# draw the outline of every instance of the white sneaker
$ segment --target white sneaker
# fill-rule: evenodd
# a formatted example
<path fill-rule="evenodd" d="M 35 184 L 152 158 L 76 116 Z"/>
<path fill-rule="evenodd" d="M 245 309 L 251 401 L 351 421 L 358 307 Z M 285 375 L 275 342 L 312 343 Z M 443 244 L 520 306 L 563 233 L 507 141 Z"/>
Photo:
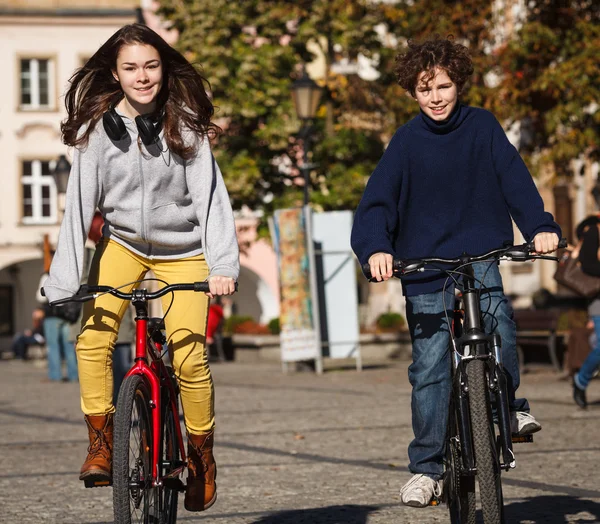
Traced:
<path fill-rule="evenodd" d="M 437 498 L 441 497 L 442 489 L 441 482 L 433 479 L 423 474 L 415 474 L 402 488 L 400 492 L 402 503 L 408 506 L 417 507 L 425 507 L 429 505 L 433 497 Z"/>
<path fill-rule="evenodd" d="M 541 424 L 529 413 L 520 411 L 515 412 L 511 412 L 511 430 L 513 435 L 518 436 L 526 436 L 532 434 L 541 430 L 542 428 Z"/>

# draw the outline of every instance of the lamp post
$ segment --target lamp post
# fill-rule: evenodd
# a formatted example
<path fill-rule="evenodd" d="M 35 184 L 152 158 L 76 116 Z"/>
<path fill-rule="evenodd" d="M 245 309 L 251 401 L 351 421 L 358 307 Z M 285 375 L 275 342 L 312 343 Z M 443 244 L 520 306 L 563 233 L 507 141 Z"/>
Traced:
<path fill-rule="evenodd" d="M 66 193 L 68 178 L 70 174 L 71 165 L 64 154 L 61 154 L 58 159 L 52 173 L 56 186 L 58 194 L 62 194 Z"/>
<path fill-rule="evenodd" d="M 312 129 L 311 122 L 314 118 L 319 105 L 322 89 L 308 75 L 304 69 L 302 76 L 293 82 L 292 87 L 292 97 L 297 116 L 302 121 L 302 127 L 298 135 L 303 139 L 303 162 L 300 168 L 304 181 L 304 206 L 308 205 L 309 199 L 309 179 L 310 169 L 315 166 L 309 164 L 308 159 L 310 140 L 312 133 Z"/>
<path fill-rule="evenodd" d="M 54 180 L 58 195 L 58 222 L 62 221 L 62 214 L 64 210 L 64 200 L 66 192 L 69 174 L 70 176 L 71 165 L 65 155 L 61 154 L 58 158 L 54 167 L 51 172 L 51 174 Z M 47 273 L 49 272 L 52 259 L 52 247 L 49 238 L 49 234 L 45 233 L 43 236 L 43 258 L 44 272 Z"/>
<path fill-rule="evenodd" d="M 70 163 L 64 154 L 61 154 L 58 158 L 55 166 L 51 173 L 55 183 L 58 195 L 58 213 L 59 223 L 62 219 L 62 215 L 65 208 L 65 203 L 68 180 L 70 173 L 71 167 Z"/>

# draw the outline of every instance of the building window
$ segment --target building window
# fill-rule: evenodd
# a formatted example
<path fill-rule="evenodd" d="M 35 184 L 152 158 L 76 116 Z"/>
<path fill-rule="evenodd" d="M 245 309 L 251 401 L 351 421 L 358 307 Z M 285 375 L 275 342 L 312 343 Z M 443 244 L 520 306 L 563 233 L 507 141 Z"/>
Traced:
<path fill-rule="evenodd" d="M 22 215 L 24 224 L 52 224 L 57 222 L 57 194 L 54 180 L 51 174 L 54 162 L 53 161 L 31 160 L 23 161 L 22 168 L 23 175 L 21 180 L 23 200 L 22 203 Z"/>
<path fill-rule="evenodd" d="M 46 109 L 54 107 L 54 101 L 50 98 L 53 91 L 53 81 L 51 71 L 52 61 L 48 59 L 24 58 L 20 60 L 20 79 L 21 83 L 20 106 L 24 109 Z"/>

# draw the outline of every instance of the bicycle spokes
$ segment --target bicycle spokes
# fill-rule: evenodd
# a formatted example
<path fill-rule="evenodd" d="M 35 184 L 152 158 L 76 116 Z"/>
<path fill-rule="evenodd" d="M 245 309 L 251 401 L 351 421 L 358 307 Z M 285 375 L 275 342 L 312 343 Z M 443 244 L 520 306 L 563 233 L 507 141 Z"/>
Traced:
<path fill-rule="evenodd" d="M 123 383 L 120 390 L 115 426 L 113 460 L 113 498 L 116 524 L 158 524 L 159 520 L 158 488 L 153 486 L 151 465 L 152 437 L 151 416 L 148 390 L 142 377 L 138 375 L 130 375 Z"/>

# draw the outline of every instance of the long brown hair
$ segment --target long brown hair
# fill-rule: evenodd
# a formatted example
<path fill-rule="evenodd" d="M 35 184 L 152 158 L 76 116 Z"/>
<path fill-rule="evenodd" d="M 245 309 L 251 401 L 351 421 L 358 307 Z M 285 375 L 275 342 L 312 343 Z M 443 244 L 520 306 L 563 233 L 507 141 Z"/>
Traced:
<path fill-rule="evenodd" d="M 209 83 L 184 56 L 165 42 L 163 38 L 143 24 L 131 24 L 123 27 L 110 37 L 86 63 L 83 67 L 76 71 L 70 80 L 70 85 L 65 96 L 65 104 L 68 116 L 61 124 L 62 138 L 64 143 L 70 146 L 87 146 L 90 134 L 106 111 L 118 103 L 124 95 L 119 83 L 112 75 L 112 71 L 116 69 L 117 58 L 121 48 L 126 45 L 137 44 L 152 46 L 159 52 L 163 68 L 163 85 L 157 96 L 157 111 L 164 112 L 162 121 L 166 143 L 170 150 L 185 159 L 191 158 L 196 152 L 197 142 L 186 143 L 182 136 L 182 130 L 186 128 L 198 135 L 207 135 L 212 138 L 222 130 L 210 120 L 215 110 L 206 92 L 205 85 Z M 85 132 L 78 136 L 80 128 L 84 123 L 89 123 Z"/>

